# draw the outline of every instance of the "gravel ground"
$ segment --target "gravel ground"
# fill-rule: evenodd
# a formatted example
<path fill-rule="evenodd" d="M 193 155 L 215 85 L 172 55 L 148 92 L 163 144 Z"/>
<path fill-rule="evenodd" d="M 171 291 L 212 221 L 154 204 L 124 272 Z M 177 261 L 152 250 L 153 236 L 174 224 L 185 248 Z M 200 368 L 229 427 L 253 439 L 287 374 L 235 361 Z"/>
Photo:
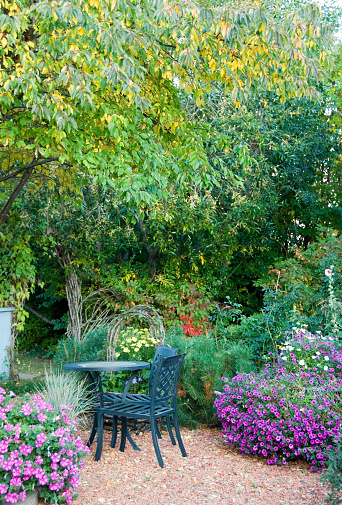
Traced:
<path fill-rule="evenodd" d="M 95 505 L 99 504 L 116 505 L 138 504 L 169 505 L 182 505 L 188 503 L 194 505 L 232 505 L 323 505 L 327 492 L 326 488 L 319 482 L 319 476 L 310 472 L 305 462 L 298 462 L 282 467 L 270 466 L 262 459 L 252 456 L 242 456 L 238 450 L 222 443 L 222 436 L 218 430 L 204 430 L 190 431 L 182 428 L 182 437 L 189 456 L 183 459 L 177 446 L 172 446 L 166 433 L 162 433 L 163 437 L 160 444 L 165 466 L 162 470 L 157 464 L 150 433 L 145 433 L 134 437 L 141 448 L 141 452 L 134 451 L 129 444 L 124 453 L 119 452 L 118 447 L 110 449 L 110 432 L 105 432 L 104 449 L 101 462 L 94 462 L 95 444 L 93 445 L 81 473 L 78 499 L 74 501 L 74 505 Z M 84 432 L 83 435 L 86 440 L 88 434 Z"/>

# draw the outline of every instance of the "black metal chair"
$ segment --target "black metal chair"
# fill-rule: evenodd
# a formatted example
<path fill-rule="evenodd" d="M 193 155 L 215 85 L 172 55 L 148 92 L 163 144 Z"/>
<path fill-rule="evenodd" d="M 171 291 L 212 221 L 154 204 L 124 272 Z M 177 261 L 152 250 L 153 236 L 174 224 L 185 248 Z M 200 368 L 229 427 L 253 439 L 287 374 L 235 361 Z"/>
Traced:
<path fill-rule="evenodd" d="M 102 451 L 103 437 L 103 420 L 105 415 L 116 417 L 121 417 L 122 423 L 122 427 L 120 451 L 124 451 L 127 435 L 128 437 L 127 422 L 127 418 L 132 418 L 145 420 L 149 420 L 151 425 L 152 438 L 159 465 L 163 468 L 163 462 L 158 443 L 158 438 L 157 419 L 164 417 L 170 421 L 170 416 L 172 416 L 174 426 L 177 440 L 183 457 L 187 456 L 181 437 L 179 427 L 177 413 L 177 389 L 180 371 L 185 355 L 185 353 L 180 355 L 160 358 L 151 385 L 151 393 L 146 401 L 123 398 L 120 402 L 97 408 L 98 441 L 96 455 L 96 459 L 100 459 Z"/>
<path fill-rule="evenodd" d="M 150 402 L 151 398 L 151 392 L 153 381 L 160 359 L 164 357 L 168 357 L 177 355 L 178 349 L 168 347 L 160 344 L 156 349 L 153 361 L 151 366 L 151 370 L 149 378 L 149 394 L 136 394 L 128 393 L 130 387 L 133 381 L 136 377 L 137 372 L 133 373 L 127 382 L 123 393 L 111 392 L 105 392 L 103 395 L 103 399 L 105 406 L 111 406 L 116 403 L 123 401 L 135 401 Z M 93 441 L 97 431 L 97 409 L 99 408 L 99 404 L 95 404 L 95 412 L 92 429 L 87 445 L 90 447 Z M 113 416 L 113 426 L 111 446 L 115 448 L 117 436 L 117 416 Z M 167 426 L 171 441 L 173 445 L 176 445 L 169 416 L 166 417 Z M 134 442 L 130 436 L 129 437 L 130 442 L 136 450 L 141 450 Z M 101 454 L 97 450 L 96 455 L 96 460 L 100 460 Z M 158 438 L 162 438 L 158 428 L 157 429 Z"/>

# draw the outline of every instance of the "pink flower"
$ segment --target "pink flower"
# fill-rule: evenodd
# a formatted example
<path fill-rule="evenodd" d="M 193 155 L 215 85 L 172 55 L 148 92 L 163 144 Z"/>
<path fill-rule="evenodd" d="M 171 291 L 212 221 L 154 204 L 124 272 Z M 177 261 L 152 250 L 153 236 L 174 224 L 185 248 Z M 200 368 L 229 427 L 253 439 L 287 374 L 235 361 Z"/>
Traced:
<path fill-rule="evenodd" d="M 55 472 L 52 472 L 50 476 L 51 480 L 57 480 L 59 479 L 59 475 L 58 472 L 54 471 Z"/>
<path fill-rule="evenodd" d="M 30 404 L 27 402 L 22 406 L 21 410 L 25 416 L 26 416 L 30 415 L 33 411 Z"/>
<path fill-rule="evenodd" d="M 24 456 L 28 456 L 33 450 L 33 447 L 24 443 L 19 446 L 20 453 L 21 452 Z"/>
<path fill-rule="evenodd" d="M 47 438 L 46 434 L 42 432 L 37 435 L 37 439 L 35 444 L 37 448 L 41 447 L 46 440 Z"/>
<path fill-rule="evenodd" d="M 5 494 L 7 492 L 8 488 L 9 487 L 5 484 L 0 484 L 0 494 Z"/>
<path fill-rule="evenodd" d="M 5 501 L 9 503 L 17 503 L 17 502 L 19 498 L 19 494 L 15 493 L 8 493 L 5 497 Z"/>
<path fill-rule="evenodd" d="M 18 487 L 21 486 L 21 478 L 19 477 L 12 477 L 12 479 L 10 481 L 10 486 Z"/>
<path fill-rule="evenodd" d="M 43 459 L 42 456 L 38 455 L 35 459 L 35 462 L 39 465 L 41 465 L 43 463 Z"/>
<path fill-rule="evenodd" d="M 60 455 L 61 454 L 56 453 L 52 454 L 51 459 L 54 463 L 55 463 L 59 462 L 61 458 Z"/>
<path fill-rule="evenodd" d="M 4 425 L 4 429 L 7 431 L 12 431 L 13 427 L 14 426 L 10 423 L 6 423 L 8 424 Z"/>
<path fill-rule="evenodd" d="M 23 490 L 20 494 L 20 500 L 25 501 L 26 499 L 26 492 L 24 491 Z"/>
<path fill-rule="evenodd" d="M 45 414 L 41 413 L 39 413 L 37 417 L 38 421 L 40 422 L 44 422 L 47 418 L 47 416 Z"/>
<path fill-rule="evenodd" d="M 5 412 L 10 412 L 13 408 L 13 404 L 7 404 L 5 407 Z"/>

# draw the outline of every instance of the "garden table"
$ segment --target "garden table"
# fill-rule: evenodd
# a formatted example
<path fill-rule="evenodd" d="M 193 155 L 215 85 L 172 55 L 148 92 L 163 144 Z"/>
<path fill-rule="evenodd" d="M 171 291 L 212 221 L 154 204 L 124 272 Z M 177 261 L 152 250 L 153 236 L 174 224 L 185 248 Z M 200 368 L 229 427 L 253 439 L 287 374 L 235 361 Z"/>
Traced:
<path fill-rule="evenodd" d="M 118 401 L 108 393 L 104 393 L 102 385 L 101 372 L 108 372 L 129 371 L 133 372 L 126 384 L 121 401 L 125 401 L 129 388 L 138 371 L 141 370 L 150 368 L 150 363 L 141 361 L 92 361 L 90 362 L 84 362 L 72 363 L 64 365 L 64 369 L 68 371 L 81 372 L 86 372 L 93 390 L 97 394 L 99 408 L 103 409 L 106 403 L 112 404 Z M 87 445 L 90 446 L 95 436 L 96 430 L 97 432 L 96 422 L 94 421 L 92 432 Z M 134 449 L 140 450 L 138 446 L 136 445 L 129 432 L 127 432 L 126 437 Z M 98 433 L 98 439 L 103 436 L 103 433 Z M 96 411 L 95 413 L 95 420 L 96 418 Z"/>

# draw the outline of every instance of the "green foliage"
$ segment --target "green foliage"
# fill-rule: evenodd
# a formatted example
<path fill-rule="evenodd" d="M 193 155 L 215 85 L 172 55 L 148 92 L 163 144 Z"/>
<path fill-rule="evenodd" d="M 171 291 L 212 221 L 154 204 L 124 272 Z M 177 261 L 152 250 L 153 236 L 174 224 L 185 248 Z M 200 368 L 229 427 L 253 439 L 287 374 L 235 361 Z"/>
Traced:
<path fill-rule="evenodd" d="M 231 343 L 206 336 L 186 337 L 181 327 L 173 327 L 167 333 L 166 344 L 178 349 L 181 353 L 188 352 L 181 371 L 179 394 L 179 415 L 181 423 L 193 426 L 202 425 L 210 426 L 216 424 L 212 405 L 215 397 L 214 390 L 220 390 L 222 385 L 222 376 L 225 374 L 231 377 L 238 372 L 251 372 L 255 367 L 252 360 L 253 356 L 249 349 L 241 344 Z"/>
<path fill-rule="evenodd" d="M 80 341 L 73 338 L 63 338 L 58 342 L 54 356 L 54 361 L 55 365 L 60 367 L 67 363 L 70 363 L 82 361 L 91 361 L 105 359 L 108 331 L 108 327 L 100 327 L 95 330 L 88 332 L 84 339 Z"/>
<path fill-rule="evenodd" d="M 1 257 L 0 276 L 0 306 L 5 307 L 15 307 L 14 318 L 14 325 L 17 331 L 21 331 L 24 327 L 24 323 L 28 314 L 23 307 L 25 300 L 27 300 L 34 286 L 35 278 L 35 268 L 33 264 L 34 255 L 30 246 L 31 236 L 20 228 L 19 216 L 12 216 L 11 220 L 0 230 L 0 253 Z"/>
<path fill-rule="evenodd" d="M 340 437 L 335 440 L 335 443 L 331 449 L 329 453 L 328 467 L 326 471 L 321 475 L 321 481 L 329 485 L 330 489 L 330 493 L 326 500 L 329 505 L 340 505 L 342 502 L 342 445 Z"/>
<path fill-rule="evenodd" d="M 17 347 L 18 351 L 28 352 L 31 354 L 51 354 L 55 345 L 57 344 L 61 337 L 61 335 L 52 330 L 51 326 L 46 324 L 40 319 L 29 314 L 25 322 L 24 329 L 18 333 L 17 342 Z"/>

